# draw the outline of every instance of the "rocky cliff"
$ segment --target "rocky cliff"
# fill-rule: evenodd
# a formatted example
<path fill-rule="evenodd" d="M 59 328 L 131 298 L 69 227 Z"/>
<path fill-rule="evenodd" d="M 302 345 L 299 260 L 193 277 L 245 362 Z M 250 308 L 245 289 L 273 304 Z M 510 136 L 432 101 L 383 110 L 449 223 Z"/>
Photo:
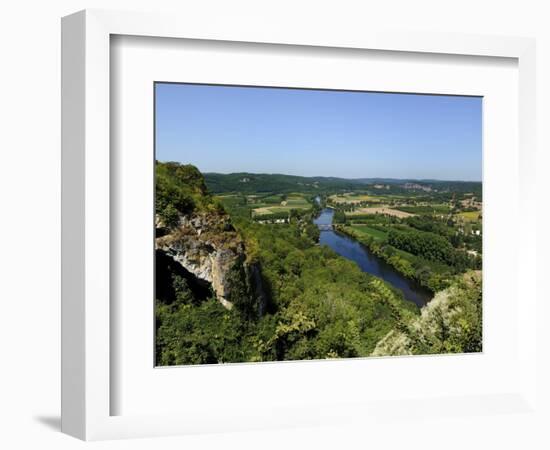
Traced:
<path fill-rule="evenodd" d="M 262 284 L 261 268 L 255 263 L 250 263 L 242 237 L 232 224 L 230 217 L 221 205 L 209 193 L 202 174 L 195 166 L 170 162 L 162 163 L 157 161 L 156 166 L 155 200 L 156 220 L 156 248 L 163 257 L 168 257 L 181 265 L 190 276 L 211 287 L 217 299 L 227 308 L 235 307 L 250 316 L 263 314 L 267 301 Z M 170 280 L 173 274 L 157 272 L 157 279 Z M 157 270 L 169 270 L 166 264 L 161 267 L 157 265 Z"/>
<path fill-rule="evenodd" d="M 251 313 L 262 314 L 265 308 L 266 300 L 261 283 L 260 269 L 257 265 L 247 263 L 245 245 L 239 234 L 232 226 L 228 215 L 222 212 L 196 213 L 186 216 L 180 216 L 179 223 L 165 234 L 159 232 L 160 237 L 156 237 L 156 248 L 172 258 L 193 275 L 199 279 L 210 283 L 217 298 L 226 308 L 231 309 L 236 303 L 239 308 Z M 162 221 L 157 217 L 157 230 L 162 229 Z"/>

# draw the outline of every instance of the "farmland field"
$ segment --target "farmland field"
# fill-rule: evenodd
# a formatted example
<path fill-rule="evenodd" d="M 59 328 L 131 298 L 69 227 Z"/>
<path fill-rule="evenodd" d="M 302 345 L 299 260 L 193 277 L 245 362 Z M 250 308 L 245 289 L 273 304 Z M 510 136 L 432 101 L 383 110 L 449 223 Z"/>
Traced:
<path fill-rule="evenodd" d="M 433 214 L 449 214 L 450 210 L 449 206 L 445 204 L 429 204 L 431 205 L 407 206 L 397 206 L 396 209 L 405 212 L 413 214 L 424 214 L 428 215 Z"/>
<path fill-rule="evenodd" d="M 354 215 L 375 214 L 381 214 L 388 215 L 400 218 L 404 218 L 413 216 L 414 214 L 406 212 L 396 209 L 385 207 L 373 207 L 371 208 L 360 208 L 354 211 L 346 213 L 346 216 L 353 217 Z"/>
<path fill-rule="evenodd" d="M 367 226 L 363 225 L 354 225 L 349 227 L 344 227 L 351 229 L 356 232 L 360 236 L 370 236 L 377 240 L 381 241 L 387 239 L 387 233 L 383 231 Z"/>
<path fill-rule="evenodd" d="M 469 222 L 475 222 L 479 220 L 480 220 L 480 211 L 469 211 L 467 212 L 462 212 L 458 214 L 458 216 Z"/>
<path fill-rule="evenodd" d="M 358 194 L 349 193 L 341 195 L 333 195 L 329 197 L 329 200 L 335 203 L 340 204 L 350 204 L 359 203 L 367 201 L 379 201 L 379 198 L 377 197 L 365 194 Z"/>
<path fill-rule="evenodd" d="M 254 215 L 262 215 L 282 213 L 286 213 L 291 211 L 292 209 L 303 210 L 309 209 L 311 205 L 304 197 L 295 195 L 297 196 L 289 196 L 284 200 L 280 200 L 278 204 L 274 203 L 268 205 L 265 201 L 252 210 Z M 269 199 L 273 199 L 273 197 L 269 197 Z"/>

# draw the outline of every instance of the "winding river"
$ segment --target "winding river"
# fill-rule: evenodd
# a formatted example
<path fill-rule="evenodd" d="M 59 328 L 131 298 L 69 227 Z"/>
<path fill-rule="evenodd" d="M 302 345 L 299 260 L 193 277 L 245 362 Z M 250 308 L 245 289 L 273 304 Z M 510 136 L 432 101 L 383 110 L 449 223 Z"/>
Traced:
<path fill-rule="evenodd" d="M 370 252 L 368 248 L 349 236 L 337 232 L 332 229 L 332 223 L 334 214 L 334 210 L 326 208 L 321 211 L 319 216 L 312 221 L 320 228 L 320 245 L 326 245 L 340 255 L 356 263 L 363 271 L 378 277 L 384 280 L 402 292 L 405 299 L 412 302 L 421 307 L 430 301 L 432 297 L 431 293 L 413 281 L 406 278 L 398 272 L 390 265 Z"/>

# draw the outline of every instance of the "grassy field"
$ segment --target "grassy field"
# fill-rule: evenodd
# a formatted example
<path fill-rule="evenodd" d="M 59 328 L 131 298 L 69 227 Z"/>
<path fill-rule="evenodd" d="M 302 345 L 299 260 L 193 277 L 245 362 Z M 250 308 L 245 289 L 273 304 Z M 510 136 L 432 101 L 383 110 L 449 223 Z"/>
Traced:
<path fill-rule="evenodd" d="M 309 207 L 309 202 L 302 197 L 298 196 L 291 196 L 293 197 L 288 197 L 285 201 L 281 202 L 281 206 L 282 205 L 286 203 L 286 206 L 294 206 L 303 208 L 304 207 Z"/>
<path fill-rule="evenodd" d="M 294 195 L 292 196 L 288 196 L 286 200 L 282 200 L 277 204 L 268 204 L 264 203 L 256 205 L 257 207 L 253 209 L 253 215 L 259 215 L 274 214 L 279 213 L 288 212 L 293 209 L 308 209 L 312 206 L 305 198 L 301 196 Z"/>
<path fill-rule="evenodd" d="M 427 215 L 436 214 L 449 214 L 450 210 L 449 206 L 445 204 L 429 204 L 431 205 L 411 206 L 399 206 L 395 208 L 398 210 L 413 214 L 423 214 Z"/>
<path fill-rule="evenodd" d="M 365 194 L 345 194 L 341 195 L 333 195 L 328 198 L 333 202 L 339 204 L 343 204 L 345 203 L 350 204 L 363 202 L 368 201 L 376 201 L 380 200 L 377 197 Z"/>
<path fill-rule="evenodd" d="M 472 211 L 468 212 L 462 212 L 458 214 L 457 215 L 462 218 L 466 221 L 471 222 L 475 222 L 480 220 L 480 211 Z"/>
<path fill-rule="evenodd" d="M 260 203 L 277 205 L 278 203 L 279 205 L 282 200 L 282 199 L 280 195 L 274 195 L 265 197 L 258 198 L 254 198 L 253 200 L 252 196 L 248 196 L 250 204 L 251 203 L 255 203 L 259 202 Z"/>
<path fill-rule="evenodd" d="M 386 239 L 387 233 L 384 232 L 365 225 L 354 225 L 345 228 L 349 228 L 360 236 L 362 235 L 367 236 L 372 236 L 375 240 L 382 241 Z"/>
<path fill-rule="evenodd" d="M 352 212 L 346 213 L 346 216 L 352 218 L 357 215 L 374 214 L 383 214 L 393 216 L 400 218 L 404 218 L 409 217 L 414 215 L 414 214 L 395 209 L 382 206 L 383 207 L 359 208 Z"/>

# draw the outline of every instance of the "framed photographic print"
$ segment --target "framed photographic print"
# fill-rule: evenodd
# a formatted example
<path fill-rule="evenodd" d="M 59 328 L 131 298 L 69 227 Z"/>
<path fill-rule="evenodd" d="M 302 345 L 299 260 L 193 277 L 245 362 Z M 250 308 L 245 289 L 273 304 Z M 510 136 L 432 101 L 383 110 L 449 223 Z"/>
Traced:
<path fill-rule="evenodd" d="M 158 366 L 478 352 L 482 352 L 482 98 L 373 92 L 170 83 L 155 83 L 155 301 L 156 321 L 155 362 Z"/>
<path fill-rule="evenodd" d="M 530 178 L 534 169 L 534 44 L 530 39 L 384 32 L 310 34 L 302 30 L 193 24 L 191 19 L 146 14 L 87 11 L 63 18 L 63 431 L 83 439 L 103 439 L 291 426 L 397 420 L 403 414 L 432 419 L 434 408 L 440 416 L 489 416 L 503 412 L 532 413 L 535 394 L 536 293 L 526 281 L 534 271 L 535 237 Z"/>

